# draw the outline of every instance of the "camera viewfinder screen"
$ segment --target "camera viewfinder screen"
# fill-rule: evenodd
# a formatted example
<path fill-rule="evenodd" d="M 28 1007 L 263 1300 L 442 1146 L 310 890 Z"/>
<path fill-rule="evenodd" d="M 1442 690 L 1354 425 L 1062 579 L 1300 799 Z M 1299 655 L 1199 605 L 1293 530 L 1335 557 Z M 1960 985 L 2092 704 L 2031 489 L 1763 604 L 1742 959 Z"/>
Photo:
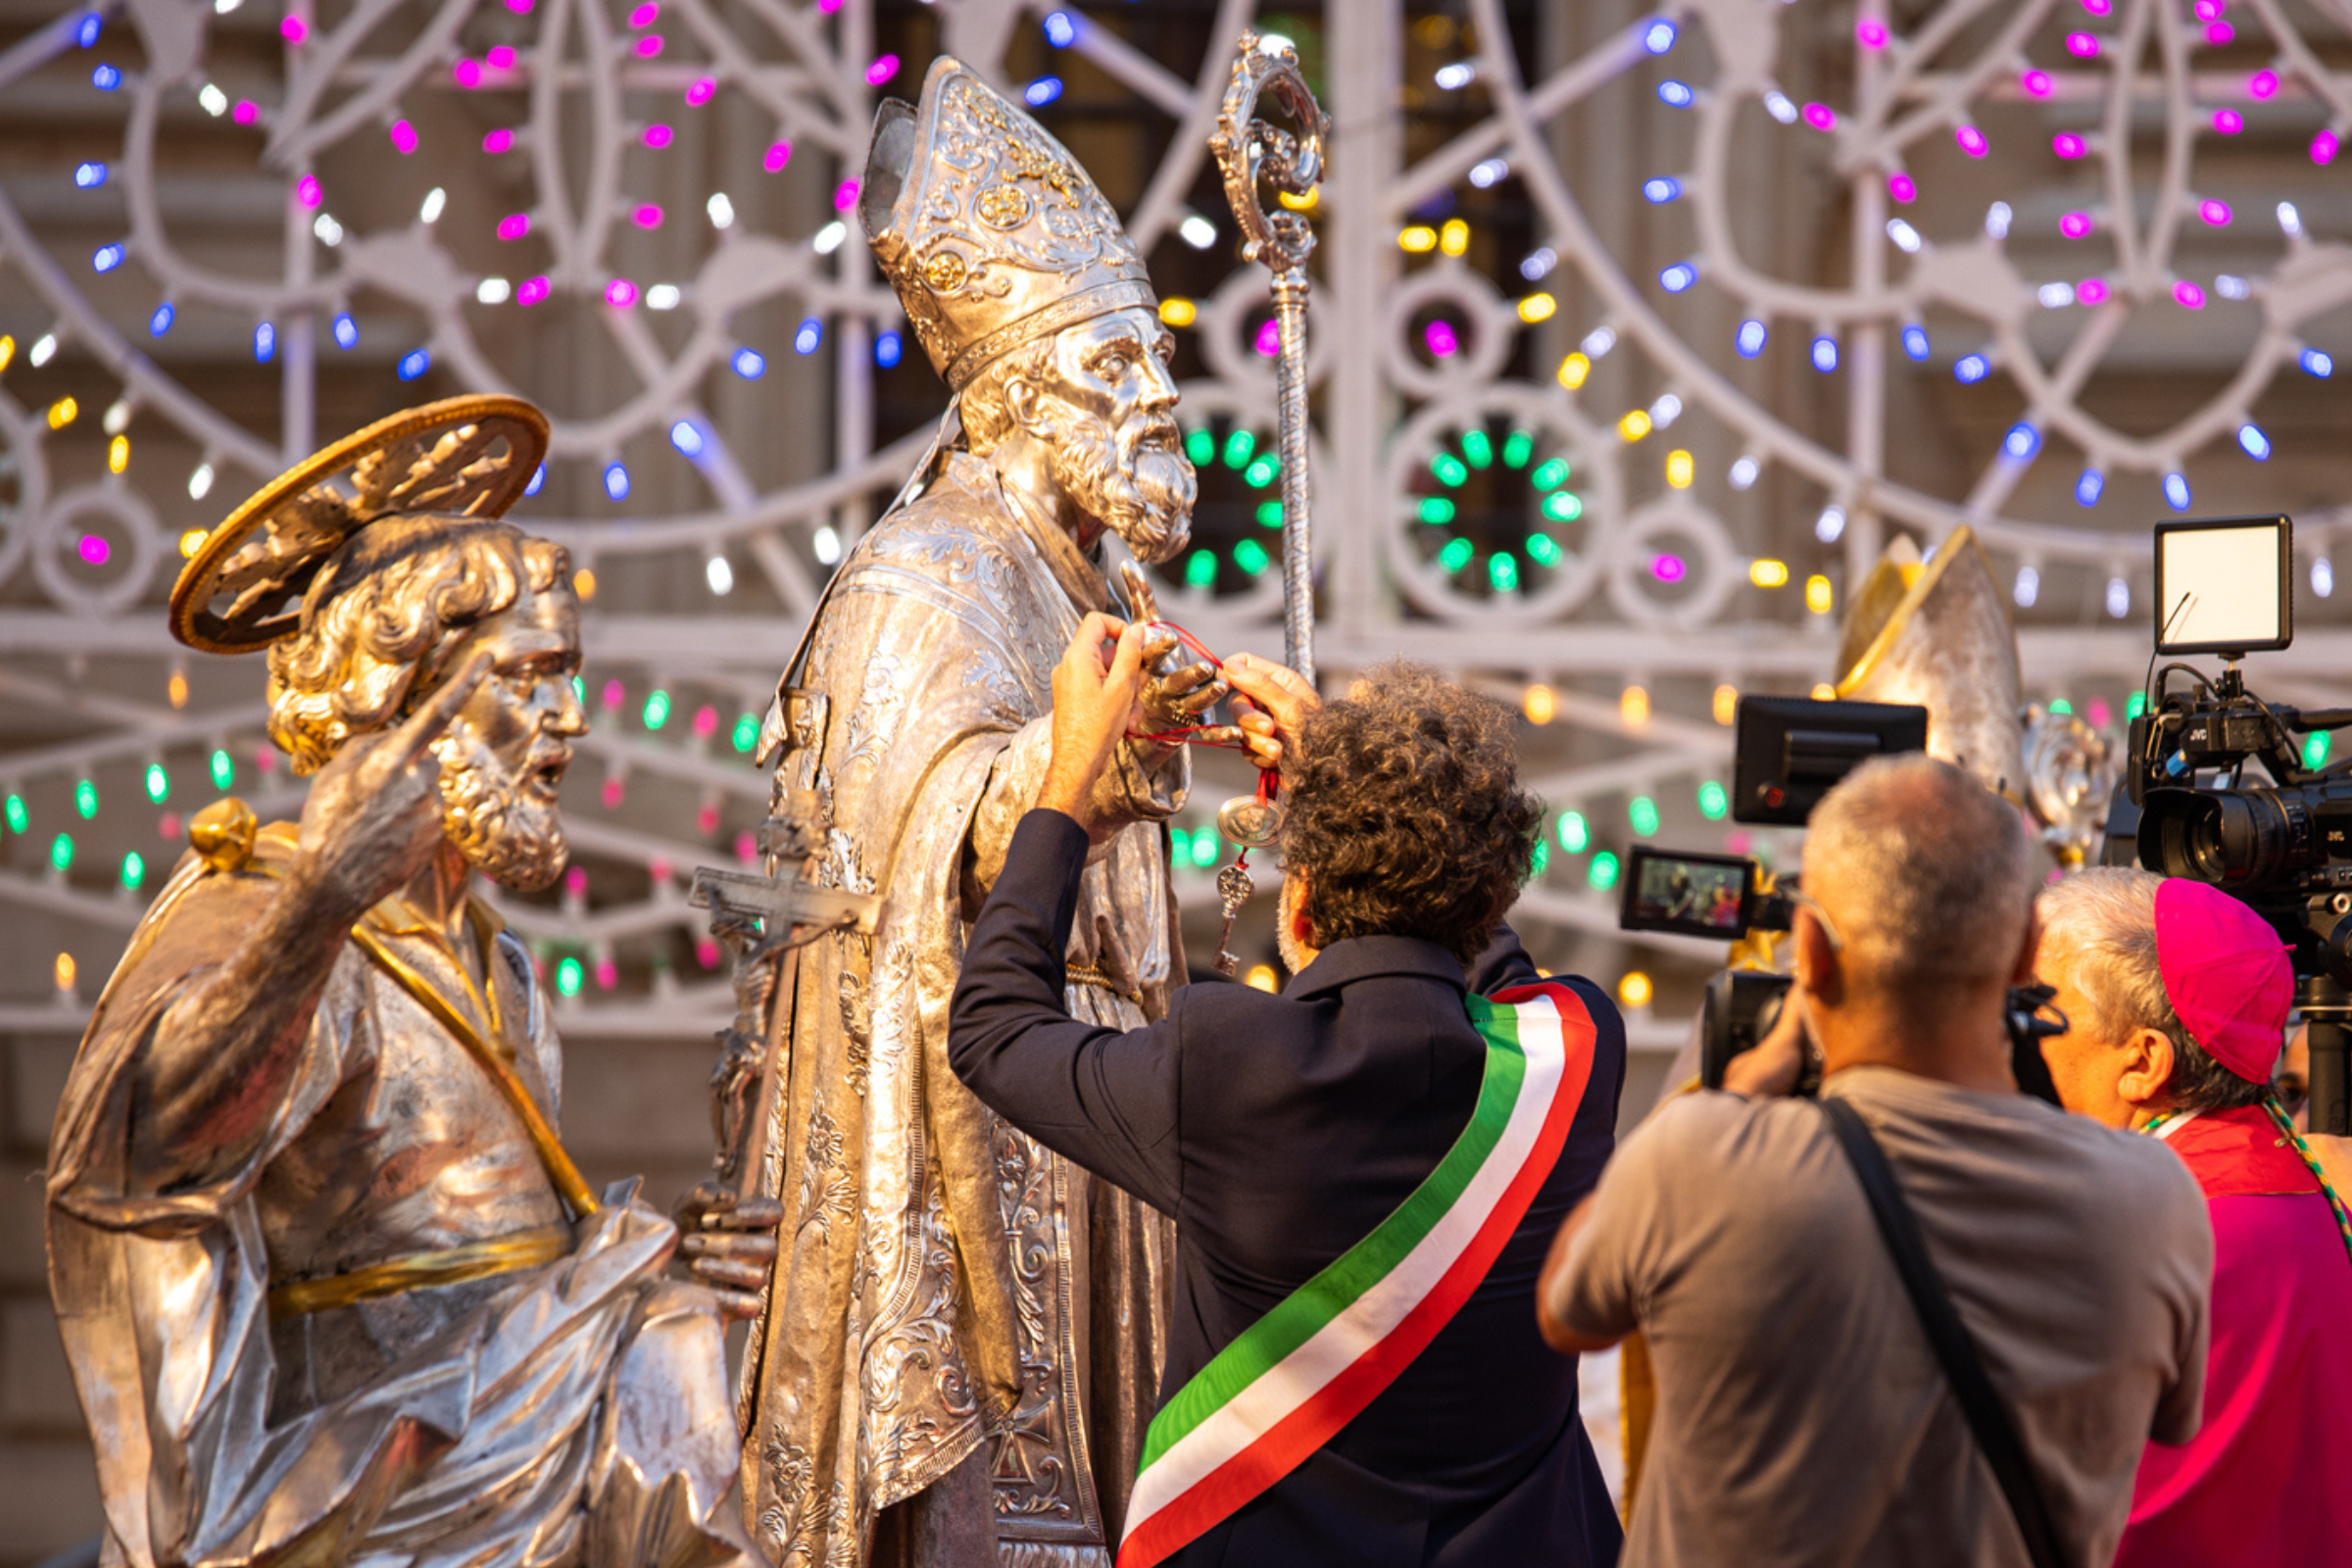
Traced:
<path fill-rule="evenodd" d="M 2282 516 L 2160 524 L 2155 531 L 2157 649 L 2163 654 L 2234 653 L 2285 647 L 2291 638 L 2289 520 Z"/>
<path fill-rule="evenodd" d="M 1623 928 L 1670 931 L 1704 938 L 1731 940 L 1743 934 L 1754 866 L 1741 858 L 1661 854 L 1638 847 L 1632 854 L 1620 922 Z"/>

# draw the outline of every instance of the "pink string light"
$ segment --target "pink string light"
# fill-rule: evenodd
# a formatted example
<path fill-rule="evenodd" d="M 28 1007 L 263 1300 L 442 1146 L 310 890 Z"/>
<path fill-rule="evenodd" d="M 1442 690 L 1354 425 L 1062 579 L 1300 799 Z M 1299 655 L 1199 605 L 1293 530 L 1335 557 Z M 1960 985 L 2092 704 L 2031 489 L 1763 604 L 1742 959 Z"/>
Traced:
<path fill-rule="evenodd" d="M 2058 223 L 2061 234 L 2068 239 L 2082 239 L 2090 234 L 2094 227 L 2093 220 L 2088 214 L 2078 211 L 2063 214 Z"/>
<path fill-rule="evenodd" d="M 2324 166 L 2331 163 L 2340 148 L 2340 137 L 2334 129 L 2328 128 L 2317 133 L 2310 146 L 2310 156 L 2313 163 Z"/>
<path fill-rule="evenodd" d="M 418 140 L 416 131 L 409 121 L 403 119 L 393 122 L 388 129 L 388 138 L 402 156 L 411 156 L 417 150 Z"/>
<path fill-rule="evenodd" d="M 609 282 L 604 292 L 604 298 L 609 305 L 623 309 L 633 307 L 637 302 L 639 295 L 636 285 L 628 279 L 617 277 Z"/>
<path fill-rule="evenodd" d="M 714 804 L 704 804 L 698 809 L 696 821 L 698 833 L 705 837 L 710 837 L 718 832 L 720 824 L 720 811 Z"/>
<path fill-rule="evenodd" d="M 2100 54 L 2101 44 L 2097 36 L 2088 32 L 2077 31 L 2067 35 L 2066 46 L 2070 54 L 2079 59 L 2094 59 Z"/>
<path fill-rule="evenodd" d="M 2192 11 L 2196 20 L 2202 24 L 2220 20 L 2227 10 L 2226 0 L 2194 0 Z"/>
<path fill-rule="evenodd" d="M 707 740 L 714 734 L 718 723 L 718 716 L 715 707 L 705 705 L 697 709 L 692 720 L 692 729 L 697 738 Z"/>
<path fill-rule="evenodd" d="M 709 101 L 715 92 L 716 84 L 714 77 L 706 76 L 699 78 L 688 87 L 685 94 L 685 101 L 689 107 L 698 107 Z"/>
<path fill-rule="evenodd" d="M 638 39 L 635 46 L 635 52 L 640 58 L 649 60 L 658 57 L 662 51 L 665 42 L 660 34 L 649 34 Z"/>
<path fill-rule="evenodd" d="M 2082 0 L 2082 9 L 2092 16 L 2105 17 L 2109 15 L 2112 9 L 2112 0 Z"/>
<path fill-rule="evenodd" d="M 1982 131 L 1973 125 L 1964 124 L 1954 128 L 1955 141 L 1967 155 L 1973 158 L 1982 158 L 1987 155 L 1988 144 Z"/>
<path fill-rule="evenodd" d="M 2053 137 L 2052 146 L 2054 152 L 2060 159 L 2073 160 L 2082 158 L 2087 152 L 2087 143 L 2082 135 L 2074 132 L 2061 132 Z"/>
<path fill-rule="evenodd" d="M 864 71 L 864 79 L 869 86 L 881 86 L 890 80 L 897 73 L 900 67 L 900 58 L 895 54 L 885 54 L 876 58 Z"/>
<path fill-rule="evenodd" d="M 515 133 L 512 128 L 502 127 L 490 131 L 484 135 L 481 145 L 484 153 L 495 156 L 504 154 L 512 150 L 515 139 Z"/>
<path fill-rule="evenodd" d="M 1876 51 L 1886 48 L 1891 38 L 1884 23 L 1873 19 L 1864 19 L 1856 24 L 1856 42 L 1863 48 Z"/>
<path fill-rule="evenodd" d="M 644 128 L 642 135 L 643 146 L 653 150 L 661 150 L 669 146 L 673 138 L 673 131 L 669 125 L 662 123 L 649 123 Z"/>
<path fill-rule="evenodd" d="M 232 111 L 232 118 L 235 123 L 242 125 L 251 125 L 258 121 L 260 112 L 257 104 L 250 100 L 238 100 Z"/>
<path fill-rule="evenodd" d="M 77 553 L 82 561 L 94 566 L 104 566 L 112 555 L 110 547 L 105 539 L 95 534 L 83 534 L 77 543 Z"/>
<path fill-rule="evenodd" d="M 718 965 L 722 956 L 720 945 L 714 940 L 705 938 L 697 941 L 695 945 L 696 959 L 702 968 L 712 969 Z"/>
<path fill-rule="evenodd" d="M 2278 92 L 2280 84 L 2278 77 L 2275 71 L 2265 70 L 2256 74 L 2249 79 L 2247 91 L 2257 100 L 2268 100 Z"/>
<path fill-rule="evenodd" d="M 625 800 L 625 781 L 617 776 L 609 776 L 603 782 L 600 792 L 602 803 L 607 810 L 618 810 Z"/>
<path fill-rule="evenodd" d="M 1836 129 L 1838 122 L 1836 112 L 1826 105 L 1816 102 L 1808 102 L 1801 111 L 1803 120 L 1811 128 L 1826 132 Z"/>
<path fill-rule="evenodd" d="M 320 205 L 322 194 L 318 180 L 315 174 L 304 174 L 298 182 L 296 188 L 296 196 L 301 205 L 307 208 L 316 208 Z"/>
<path fill-rule="evenodd" d="M 510 45 L 498 45 L 486 52 L 485 63 L 488 68 L 503 73 L 512 72 L 517 64 L 517 52 Z"/>
<path fill-rule="evenodd" d="M 840 182 L 834 196 L 834 205 L 837 211 L 847 211 L 854 207 L 858 199 L 859 191 L 859 181 L 854 178 Z"/>
<path fill-rule="evenodd" d="M 1667 553 L 1662 553 L 1653 558 L 1650 567 L 1653 576 L 1662 583 L 1673 584 L 1683 581 L 1688 574 L 1688 564 L 1681 557 Z"/>
<path fill-rule="evenodd" d="M 793 151 L 791 142 L 786 139 L 779 139 L 768 147 L 762 157 L 762 166 L 764 171 L 771 173 L 780 172 L 790 161 Z"/>
<path fill-rule="evenodd" d="M 453 78 L 462 89 L 472 90 L 479 87 L 482 79 L 482 66 L 479 62 L 470 58 L 461 58 L 453 65 L 452 72 Z"/>
<path fill-rule="evenodd" d="M 1898 203 L 1909 204 L 1917 198 L 1917 188 L 1914 180 L 1905 172 L 1895 171 L 1889 172 L 1886 178 L 1886 186 L 1889 196 Z"/>
<path fill-rule="evenodd" d="M 2084 279 L 2076 287 L 2076 297 L 2079 303 L 2087 306 L 2096 306 L 2105 302 L 2109 296 L 2109 287 L 2102 278 L 2093 277 Z"/>
<path fill-rule="evenodd" d="M 2201 310 L 2206 302 L 2206 296 L 2201 286 L 2182 278 L 2175 283 L 2172 292 L 2177 303 L 2187 310 Z"/>
<path fill-rule="evenodd" d="M 289 15 L 282 19 L 279 28 L 281 35 L 288 44 L 299 46 L 306 41 L 309 30 L 308 25 L 300 17 Z"/>
<path fill-rule="evenodd" d="M 660 5 L 657 0 L 648 0 L 630 13 L 627 25 L 632 29 L 642 29 L 653 24 L 660 15 Z"/>
<path fill-rule="evenodd" d="M 525 280 L 516 287 L 515 298 L 519 306 L 530 307 L 548 298 L 552 287 L 549 279 L 544 276 L 537 276 Z"/>
<path fill-rule="evenodd" d="M 2208 198 L 2199 203 L 2198 212 L 2201 219 L 2211 226 L 2226 226 L 2231 220 L 2232 211 L 2227 203 L 2217 198 Z"/>
<path fill-rule="evenodd" d="M 530 227 L 530 220 L 527 214 L 515 213 L 503 218 L 496 226 L 496 235 L 500 240 L 510 242 L 518 240 L 528 234 Z"/>
<path fill-rule="evenodd" d="M 619 679 L 610 679 L 604 686 L 600 695 L 603 706 L 610 710 L 618 710 L 626 700 L 625 686 Z"/>
<path fill-rule="evenodd" d="M 597 959 L 594 966 L 594 975 L 597 986 L 602 990 L 610 991 L 616 987 L 618 976 L 616 961 L 612 956 L 605 956 Z"/>
<path fill-rule="evenodd" d="M 747 830 L 738 834 L 735 843 L 735 853 L 739 862 L 747 865 L 755 863 L 760 858 L 757 836 L 752 832 Z M 820 0 L 820 9 L 829 9 L 825 0 Z M 838 5 L 838 0 L 833 0 L 834 5 Z"/>
<path fill-rule="evenodd" d="M 1275 319 L 1270 318 L 1259 326 L 1253 341 L 1254 350 L 1262 356 L 1270 358 L 1276 356 L 1280 350 L 1279 324 Z"/>
<path fill-rule="evenodd" d="M 660 226 L 663 220 L 663 211 L 658 204 L 646 203 L 638 206 L 633 213 L 633 220 L 640 227 L 650 230 Z"/>
<path fill-rule="evenodd" d="M 2237 111 L 2226 108 L 2214 110 L 2211 122 L 2214 130 L 2223 135 L 2234 135 L 2243 129 L 2243 118 Z"/>
<path fill-rule="evenodd" d="M 506 0 L 507 7 L 513 13 L 518 15 L 528 15 L 532 10 L 536 0 Z"/>
<path fill-rule="evenodd" d="M 2054 89 L 2053 80 L 2046 72 L 2035 69 L 2025 72 L 2021 77 L 2021 86 L 2028 95 L 2037 99 L 2049 97 Z"/>
<path fill-rule="evenodd" d="M 1460 343 L 1455 330 L 1450 323 L 1442 318 L 1428 323 L 1424 330 L 1424 340 L 1431 353 L 1440 358 L 1449 358 L 1460 350 Z M 1279 351 L 1280 343 L 1278 327 L 1274 320 L 1270 319 L 1259 333 L 1258 352 L 1267 353 L 1267 342 L 1271 339 L 1275 352 Z"/>

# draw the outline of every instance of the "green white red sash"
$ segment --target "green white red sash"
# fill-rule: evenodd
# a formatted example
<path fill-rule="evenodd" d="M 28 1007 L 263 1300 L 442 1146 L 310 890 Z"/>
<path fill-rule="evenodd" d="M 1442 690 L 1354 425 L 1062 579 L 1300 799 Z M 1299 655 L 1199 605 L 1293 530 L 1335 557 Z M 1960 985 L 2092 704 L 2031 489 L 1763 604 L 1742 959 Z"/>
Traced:
<path fill-rule="evenodd" d="M 1566 985 L 1545 982 L 1468 1001 L 1471 1016 L 1489 1049 L 1479 1099 L 1468 1126 L 1420 1187 L 1378 1228 L 1232 1342 L 1165 1403 L 1151 1424 L 1116 1568 L 1152 1568 L 1273 1486 L 1358 1415 L 1429 1345 L 1482 1282 L 1554 1166 L 1591 1076 L 1597 1031 L 1581 999 Z"/>

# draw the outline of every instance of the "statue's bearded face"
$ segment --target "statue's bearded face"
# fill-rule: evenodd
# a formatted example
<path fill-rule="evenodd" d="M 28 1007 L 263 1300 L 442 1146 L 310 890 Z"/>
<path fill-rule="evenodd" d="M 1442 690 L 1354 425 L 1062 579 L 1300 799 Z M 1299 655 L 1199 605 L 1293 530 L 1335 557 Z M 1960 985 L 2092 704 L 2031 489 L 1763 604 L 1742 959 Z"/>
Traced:
<path fill-rule="evenodd" d="M 443 670 L 462 669 L 480 651 L 491 653 L 494 667 L 432 748 L 438 764 L 445 831 L 473 868 L 510 889 L 533 890 L 549 886 L 564 869 L 568 853 L 558 807 L 558 792 L 572 754 L 569 739 L 588 731 L 586 712 L 570 682 L 580 665 L 576 602 L 567 584 L 525 592 L 508 609 L 478 622 L 441 661 Z"/>
<path fill-rule="evenodd" d="M 1102 316 L 1061 331 L 1054 343 L 1053 381 L 1039 389 L 1034 416 L 1050 428 L 1051 477 L 1067 500 L 1116 532 L 1140 561 L 1163 564 L 1186 546 L 1198 482 L 1172 413 L 1179 395 L 1167 363 L 1174 350 L 1173 338 L 1150 311 L 1137 307 Z"/>

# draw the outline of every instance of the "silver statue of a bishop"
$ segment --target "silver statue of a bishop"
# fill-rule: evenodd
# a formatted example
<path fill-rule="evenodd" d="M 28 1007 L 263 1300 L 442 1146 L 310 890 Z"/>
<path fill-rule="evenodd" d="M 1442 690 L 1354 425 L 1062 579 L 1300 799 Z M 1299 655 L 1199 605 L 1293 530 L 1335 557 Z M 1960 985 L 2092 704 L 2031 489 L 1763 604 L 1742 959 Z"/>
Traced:
<path fill-rule="evenodd" d="M 843 562 L 781 686 L 761 742 L 779 792 L 814 791 L 825 840 L 812 874 L 818 885 L 888 897 L 881 929 L 811 940 L 778 1000 L 758 1192 L 783 1203 L 778 1261 L 744 1366 L 745 1488 L 756 1536 L 780 1563 L 1107 1568 L 1155 1395 L 1164 1330 L 1169 1222 L 995 1119 L 946 1066 L 947 1013 L 966 935 L 1049 761 L 1052 671 L 1085 612 L 1156 616 L 1135 561 L 1164 563 L 1185 545 L 1196 483 L 1175 424 L 1171 350 L 1142 260 L 1090 177 L 1054 138 L 957 61 L 939 60 L 914 106 L 889 101 L 878 114 L 859 207 L 870 244 L 953 397 L 937 445 L 906 494 Z M 1207 665 L 1172 666 L 1172 639 L 1155 643 L 1145 729 L 1104 780 L 1103 830 L 1085 870 L 1068 959 L 1072 1014 L 1122 1031 L 1160 1016 L 1183 977 L 1163 823 L 1183 803 L 1190 774 L 1182 746 L 1154 738 L 1194 723 L 1223 690 Z"/>
<path fill-rule="evenodd" d="M 546 451 L 546 421 L 518 399 L 478 395 L 408 411 L 338 443 L 282 475 L 213 532 L 174 587 L 171 627 L 184 643 L 217 653 L 269 649 L 270 734 L 315 781 L 298 822 L 264 823 L 232 798 L 197 813 L 186 855 L 145 915 L 96 1007 L 60 1106 L 51 1148 L 46 1240 L 59 1324 L 97 1452 L 108 1568 L 237 1568 L 266 1563 L 415 1568 L 759 1568 L 734 1508 L 737 1440 L 727 1417 L 721 1316 L 729 1297 L 673 1268 L 679 1233 L 625 1182 L 592 1192 L 557 1136 L 563 1057 L 530 955 L 472 891 L 477 873 L 515 889 L 548 886 L 567 858 L 556 792 L 586 716 L 572 685 L 581 655 L 566 553 L 503 519 Z M 772 1241 L 721 1222 L 684 1244 L 698 1273 L 723 1285 L 772 1256 Z"/>

